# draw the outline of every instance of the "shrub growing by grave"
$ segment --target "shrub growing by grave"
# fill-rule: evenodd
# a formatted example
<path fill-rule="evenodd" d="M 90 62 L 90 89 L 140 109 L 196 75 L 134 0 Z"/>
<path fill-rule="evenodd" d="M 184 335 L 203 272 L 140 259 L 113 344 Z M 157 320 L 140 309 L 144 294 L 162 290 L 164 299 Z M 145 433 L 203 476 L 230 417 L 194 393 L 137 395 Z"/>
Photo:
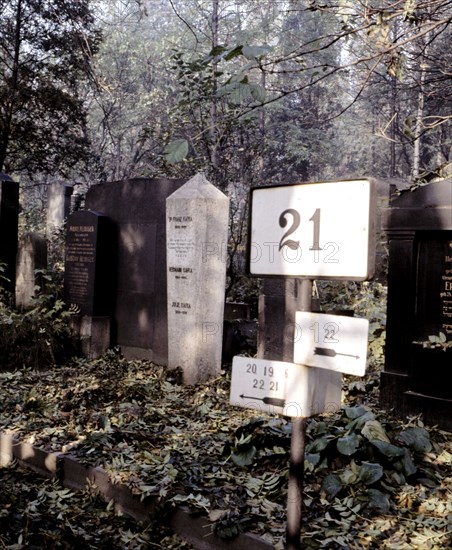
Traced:
<path fill-rule="evenodd" d="M 4 292 L 0 294 L 0 369 L 7 370 L 13 370 L 25 367 L 41 368 L 53 365 L 72 355 L 76 352 L 76 347 L 70 331 L 69 320 L 72 312 L 67 309 L 64 303 L 60 298 L 60 289 L 48 273 L 43 272 L 40 274 L 45 284 L 45 288 L 36 297 L 32 308 L 21 312 L 11 307 L 10 297 Z"/>

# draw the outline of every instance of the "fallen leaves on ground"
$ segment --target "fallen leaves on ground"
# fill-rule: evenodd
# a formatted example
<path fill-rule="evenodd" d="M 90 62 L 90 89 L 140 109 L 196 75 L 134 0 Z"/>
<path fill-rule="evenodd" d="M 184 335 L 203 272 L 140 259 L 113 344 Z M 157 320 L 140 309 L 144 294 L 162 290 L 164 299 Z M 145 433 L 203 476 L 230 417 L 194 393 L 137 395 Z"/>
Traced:
<path fill-rule="evenodd" d="M 127 361 L 113 351 L 95 361 L 75 360 L 72 364 L 46 371 L 25 370 L 0 374 L 0 429 L 46 450 L 68 453 L 84 464 L 100 466 L 106 470 L 114 481 L 128 485 L 139 499 L 157 498 L 164 510 L 182 504 L 209 517 L 217 535 L 230 539 L 243 530 L 254 531 L 280 549 L 284 540 L 291 423 L 286 419 L 228 406 L 230 379 L 227 373 L 208 384 L 192 387 L 178 385 L 172 372 L 148 362 Z M 401 423 L 375 408 L 373 396 L 375 373 L 369 373 L 361 388 L 346 378 L 347 405 L 340 413 L 309 419 L 307 436 L 303 523 L 303 547 L 307 549 L 444 549 L 450 541 L 452 505 L 452 450 L 448 433 L 424 427 L 417 417 Z M 146 547 L 146 541 L 133 546 L 123 544 L 124 548 Z"/>

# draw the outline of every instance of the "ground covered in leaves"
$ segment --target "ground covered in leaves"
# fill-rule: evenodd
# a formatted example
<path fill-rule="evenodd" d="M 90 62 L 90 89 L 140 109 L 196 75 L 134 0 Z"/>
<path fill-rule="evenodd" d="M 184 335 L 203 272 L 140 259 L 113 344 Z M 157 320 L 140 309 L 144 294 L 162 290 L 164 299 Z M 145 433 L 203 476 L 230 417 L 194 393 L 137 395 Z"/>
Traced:
<path fill-rule="evenodd" d="M 74 360 L 72 364 L 46 371 L 24 370 L 0 374 L 0 430 L 47 450 L 66 452 L 85 464 L 102 466 L 115 481 L 128 485 L 140 499 L 158 498 L 162 513 L 181 503 L 209 517 L 218 536 L 229 538 L 244 530 L 253 531 L 281 549 L 284 539 L 287 481 L 291 426 L 288 420 L 228 406 L 230 381 L 228 371 L 212 383 L 196 387 L 183 387 L 164 369 L 149 362 L 129 362 L 113 351 L 95 361 Z M 365 379 L 344 378 L 345 407 L 338 413 L 310 419 L 308 425 L 303 522 L 303 547 L 307 549 L 445 549 L 450 544 L 452 529 L 452 449 L 449 433 L 425 428 L 418 417 L 399 422 L 378 410 L 375 401 L 378 372 L 373 368 Z M 0 548 L 73 547 L 79 539 L 92 548 L 184 548 L 183 543 L 170 539 L 154 525 L 139 525 L 124 518 L 114 518 L 110 509 L 96 498 L 93 488 L 77 495 L 11 467 L 0 469 L 2 488 L 0 499 Z"/>
<path fill-rule="evenodd" d="M 157 528 L 151 524 L 143 526 L 127 518 L 116 516 L 111 507 L 101 500 L 92 486 L 79 494 L 63 488 L 55 482 L 40 478 L 29 470 L 24 470 L 14 463 L 0 469 L 1 490 L 0 495 L 0 548 L 13 550 L 40 550 L 44 548 L 58 549 L 91 548 L 109 550 L 123 548 L 159 548 L 163 550 L 191 548 L 162 527 Z"/>

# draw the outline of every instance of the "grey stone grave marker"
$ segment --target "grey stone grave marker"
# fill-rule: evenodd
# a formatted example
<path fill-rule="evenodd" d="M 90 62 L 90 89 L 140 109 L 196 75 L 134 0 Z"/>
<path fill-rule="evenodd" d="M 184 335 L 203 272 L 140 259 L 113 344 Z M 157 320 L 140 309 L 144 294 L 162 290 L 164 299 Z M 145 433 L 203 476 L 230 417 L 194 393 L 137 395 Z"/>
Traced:
<path fill-rule="evenodd" d="M 182 368 L 182 379 L 185 384 L 195 384 L 204 382 L 218 375 L 221 369 L 221 360 L 226 270 L 226 254 L 229 208 L 229 199 L 202 176 L 198 174 L 170 196 L 166 202 L 167 229 L 168 311 L 168 368 Z"/>
<path fill-rule="evenodd" d="M 48 236 L 54 231 L 61 228 L 65 219 L 69 216 L 71 204 L 71 197 L 73 193 L 73 186 L 69 184 L 58 182 L 49 185 L 47 191 L 47 218 L 46 223 Z"/>
<path fill-rule="evenodd" d="M 18 229 L 19 193 L 19 184 L 15 182 L 6 174 L 0 173 L 0 263 L 5 264 L 5 270 L 3 274 L 6 279 L 0 279 L 0 285 L 7 290 L 14 293 L 16 273 L 16 257 L 17 251 Z"/>
<path fill-rule="evenodd" d="M 47 245 L 46 240 L 42 235 L 35 233 L 27 233 L 20 238 L 17 259 L 16 288 L 15 294 L 16 296 L 16 306 L 19 308 L 26 308 L 31 306 L 36 293 L 36 286 L 41 286 L 42 281 L 36 271 L 47 269 Z"/>

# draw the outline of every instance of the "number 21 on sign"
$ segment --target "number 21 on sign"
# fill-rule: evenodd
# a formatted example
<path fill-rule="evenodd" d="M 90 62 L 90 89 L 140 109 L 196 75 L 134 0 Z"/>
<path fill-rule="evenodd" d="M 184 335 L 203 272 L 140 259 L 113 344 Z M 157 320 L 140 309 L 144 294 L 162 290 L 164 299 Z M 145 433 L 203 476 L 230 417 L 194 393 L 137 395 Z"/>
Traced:
<path fill-rule="evenodd" d="M 280 252 L 285 245 L 291 249 L 296 250 L 300 245 L 300 241 L 295 241 L 288 238 L 291 235 L 297 230 L 300 225 L 301 218 L 298 211 L 290 208 L 283 211 L 279 218 L 279 225 L 284 229 L 287 225 L 287 217 L 292 215 L 292 224 L 288 230 L 284 234 L 279 243 Z M 309 221 L 314 222 L 313 237 L 313 241 L 312 245 L 309 249 L 312 251 L 318 251 L 322 250 L 319 243 L 321 209 L 317 208 Z"/>
<path fill-rule="evenodd" d="M 251 191 L 249 261 L 248 267 L 251 275 L 262 276 L 285 276 L 363 280 L 370 277 L 374 267 L 375 215 L 374 187 L 368 179 L 355 181 L 305 184 L 256 188 Z"/>

